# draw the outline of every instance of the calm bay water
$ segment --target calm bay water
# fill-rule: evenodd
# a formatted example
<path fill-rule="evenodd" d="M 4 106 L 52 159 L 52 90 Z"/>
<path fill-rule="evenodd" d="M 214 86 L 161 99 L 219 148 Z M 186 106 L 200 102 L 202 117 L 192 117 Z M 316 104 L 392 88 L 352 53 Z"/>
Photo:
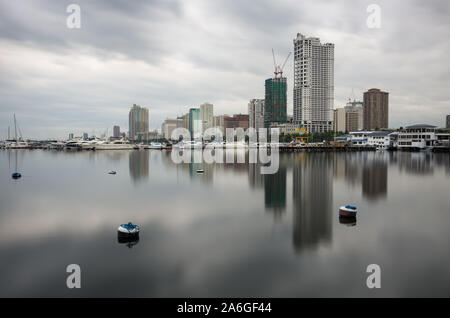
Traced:
<path fill-rule="evenodd" d="M 394 152 L 321 153 L 280 154 L 280 168 L 276 175 L 261 175 L 256 164 L 174 164 L 168 151 L 120 151 L 68 152 L 19 150 L 15 151 L 0 150 L 0 297 L 26 296 L 37 297 L 57 296 L 220 297 L 260 296 L 275 297 L 341 297 L 450 296 L 450 156 L 446 154 Z M 139 242 L 133 245 L 117 242 L 117 226 L 128 221 L 139 224 L 142 229 Z M 81 289 L 67 289 L 67 264 L 80 264 L 82 273 Z M 352 204 L 359 208 L 356 224 L 342 224 L 338 216 L 339 205 Z M 381 266 L 381 289 L 368 289 L 366 267 L 374 263 Z M 18 180 L 10 179 L 17 166 L 23 177 Z M 198 168 L 205 169 L 204 175 L 195 173 Z M 116 170 L 118 175 L 107 175 L 110 170 Z"/>

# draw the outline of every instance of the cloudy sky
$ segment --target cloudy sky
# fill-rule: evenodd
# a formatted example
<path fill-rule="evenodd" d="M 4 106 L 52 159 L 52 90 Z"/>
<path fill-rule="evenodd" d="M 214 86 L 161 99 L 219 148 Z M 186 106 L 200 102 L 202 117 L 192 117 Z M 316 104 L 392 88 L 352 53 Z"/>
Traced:
<path fill-rule="evenodd" d="M 191 107 L 207 102 L 213 102 L 215 114 L 247 113 L 248 99 L 264 97 L 264 80 L 273 74 L 272 49 L 280 63 L 293 48 L 292 40 L 298 32 L 335 44 L 335 107 L 342 107 L 351 95 L 361 100 L 364 90 L 374 87 L 390 92 L 390 127 L 396 127 L 422 122 L 443 126 L 446 114 L 450 114 L 449 84 L 450 30 L 450 4 L 446 1 L 326 1 L 316 0 L 300 1 L 212 0 L 202 1 L 188 0 L 180 1 L 58 0 L 16 1 L 0 0 L 0 139 L 5 138 L 15 112 L 24 138 L 64 138 L 71 132 L 78 135 L 84 132 L 99 134 L 112 131 L 112 125 L 119 124 L 123 130 L 128 130 L 128 111 L 134 102 L 150 109 L 150 128 L 159 128 L 165 118 L 183 114 Z M 67 29 L 67 8 L 72 2 L 81 6 L 81 29 Z M 369 15 L 366 10 L 370 3 L 379 3 L 381 10 L 381 29 L 368 28 L 366 22 Z M 288 78 L 288 113 L 292 114 L 293 58 L 286 63 L 285 74 Z"/>

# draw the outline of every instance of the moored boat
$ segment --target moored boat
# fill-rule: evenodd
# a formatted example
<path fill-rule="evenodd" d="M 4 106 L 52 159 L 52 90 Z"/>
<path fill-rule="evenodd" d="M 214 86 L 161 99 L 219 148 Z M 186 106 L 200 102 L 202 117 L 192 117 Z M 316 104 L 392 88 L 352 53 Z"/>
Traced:
<path fill-rule="evenodd" d="M 345 206 L 341 206 L 339 210 L 339 215 L 343 217 L 355 217 L 357 212 L 357 208 L 355 206 L 347 205 Z"/>
<path fill-rule="evenodd" d="M 151 142 L 149 146 L 149 149 L 157 149 L 161 150 L 163 146 L 161 143 L 157 142 Z"/>
<path fill-rule="evenodd" d="M 139 235 L 140 229 L 141 228 L 137 225 L 131 223 L 133 222 L 129 222 L 126 224 L 121 224 L 118 228 L 118 234 L 120 235 L 131 236 L 135 236 Z"/>
<path fill-rule="evenodd" d="M 12 178 L 14 179 L 18 179 L 21 178 L 21 174 L 19 172 L 15 172 L 12 174 Z"/>

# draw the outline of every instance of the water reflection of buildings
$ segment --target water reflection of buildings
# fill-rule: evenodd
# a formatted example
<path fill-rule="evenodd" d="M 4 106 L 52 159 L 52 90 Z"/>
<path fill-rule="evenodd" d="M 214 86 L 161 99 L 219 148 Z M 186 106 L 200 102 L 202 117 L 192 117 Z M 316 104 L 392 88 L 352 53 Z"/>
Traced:
<path fill-rule="evenodd" d="M 347 184 L 351 187 L 361 186 L 362 190 L 362 195 L 369 200 L 377 200 L 386 197 L 387 193 L 388 173 L 388 160 L 391 153 L 385 152 L 357 152 L 355 153 L 336 153 L 334 157 L 334 166 L 333 173 L 335 178 L 339 179 L 343 178 Z"/>
<path fill-rule="evenodd" d="M 143 181 L 149 177 L 149 151 L 129 151 L 129 169 L 131 178 L 135 182 Z"/>
<path fill-rule="evenodd" d="M 315 247 L 322 243 L 327 243 L 331 241 L 332 233 L 332 199 L 333 153 L 301 153 L 294 155 L 293 196 L 293 244 L 296 252 L 308 247 Z"/>
<path fill-rule="evenodd" d="M 279 168 L 277 172 L 273 174 L 263 174 L 264 186 L 264 192 L 265 204 L 266 210 L 272 212 L 275 218 L 280 218 L 286 207 L 286 179 L 287 169 L 284 163 L 280 162 Z"/>
<path fill-rule="evenodd" d="M 397 152 L 397 156 L 399 156 L 399 165 L 400 171 L 405 171 L 409 173 L 416 174 L 432 174 L 434 165 L 433 159 L 434 153 L 412 152 Z"/>
<path fill-rule="evenodd" d="M 387 161 L 376 157 L 373 161 L 363 166 L 362 183 L 362 192 L 363 196 L 369 200 L 377 200 L 386 197 L 387 193 L 387 186 L 388 166 Z"/>
<path fill-rule="evenodd" d="M 248 166 L 248 176 L 250 188 L 255 189 L 262 189 L 264 186 L 264 175 L 261 174 L 260 170 L 262 165 L 259 163 L 250 163 Z"/>

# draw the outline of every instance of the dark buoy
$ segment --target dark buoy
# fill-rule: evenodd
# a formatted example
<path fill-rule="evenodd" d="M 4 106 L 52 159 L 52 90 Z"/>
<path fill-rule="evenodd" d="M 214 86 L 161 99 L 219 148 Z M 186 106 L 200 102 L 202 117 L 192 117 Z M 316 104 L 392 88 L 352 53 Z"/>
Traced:
<path fill-rule="evenodd" d="M 13 179 L 17 179 L 21 178 L 21 174 L 17 172 L 16 172 L 12 174 L 12 177 Z"/>
<path fill-rule="evenodd" d="M 205 171 L 203 169 L 199 169 L 195 172 L 199 173 L 203 173 Z"/>

